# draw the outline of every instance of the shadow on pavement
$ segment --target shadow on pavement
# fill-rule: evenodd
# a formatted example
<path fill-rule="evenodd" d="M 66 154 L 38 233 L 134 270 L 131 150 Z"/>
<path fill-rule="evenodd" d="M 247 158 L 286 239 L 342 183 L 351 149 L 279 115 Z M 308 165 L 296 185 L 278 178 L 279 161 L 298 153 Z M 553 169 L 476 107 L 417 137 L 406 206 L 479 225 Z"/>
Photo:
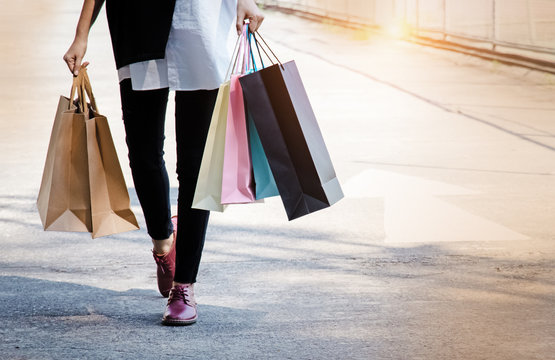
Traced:
<path fill-rule="evenodd" d="M 0 320 L 0 350 L 3 359 L 14 358 L 34 359 L 96 358 L 160 358 L 171 354 L 173 348 L 191 347 L 191 358 L 197 358 L 194 354 L 209 358 L 208 354 L 218 354 L 218 342 L 211 346 L 212 338 L 233 338 L 236 334 L 248 332 L 259 323 L 265 313 L 245 309 L 204 305 L 199 306 L 200 318 L 196 325 L 184 328 L 164 327 L 160 323 L 166 300 L 153 291 L 134 289 L 122 292 L 64 282 L 56 282 L 16 276 L 1 276 L 0 281 L 0 301 L 1 305 Z M 176 358 L 190 358 L 185 353 Z"/>

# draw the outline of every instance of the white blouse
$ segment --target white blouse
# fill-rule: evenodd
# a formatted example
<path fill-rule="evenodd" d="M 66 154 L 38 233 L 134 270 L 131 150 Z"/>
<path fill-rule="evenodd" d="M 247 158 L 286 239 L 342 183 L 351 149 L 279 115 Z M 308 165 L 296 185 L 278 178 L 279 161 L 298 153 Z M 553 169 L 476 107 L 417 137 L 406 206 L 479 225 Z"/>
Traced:
<path fill-rule="evenodd" d="M 204 89 L 208 90 L 218 88 L 223 81 L 232 56 L 233 46 L 237 37 L 235 26 L 237 0 L 176 0 L 170 33 L 166 48 L 166 54 L 164 59 L 152 60 L 134 63 L 118 69 L 119 82 L 130 77 L 133 90 L 150 90 L 168 87 L 172 90 L 197 90 Z"/>

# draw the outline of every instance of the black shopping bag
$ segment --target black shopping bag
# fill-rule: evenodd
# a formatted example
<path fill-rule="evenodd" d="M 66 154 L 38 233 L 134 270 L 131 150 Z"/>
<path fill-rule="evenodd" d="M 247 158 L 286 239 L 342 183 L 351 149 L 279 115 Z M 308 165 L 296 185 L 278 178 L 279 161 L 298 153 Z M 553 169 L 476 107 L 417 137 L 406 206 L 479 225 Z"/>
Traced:
<path fill-rule="evenodd" d="M 320 130 L 294 60 L 286 63 L 274 65 L 244 76 L 240 78 L 246 105 L 253 119 L 284 205 L 289 220 L 294 219 L 330 206 L 342 198 L 343 194 Z"/>

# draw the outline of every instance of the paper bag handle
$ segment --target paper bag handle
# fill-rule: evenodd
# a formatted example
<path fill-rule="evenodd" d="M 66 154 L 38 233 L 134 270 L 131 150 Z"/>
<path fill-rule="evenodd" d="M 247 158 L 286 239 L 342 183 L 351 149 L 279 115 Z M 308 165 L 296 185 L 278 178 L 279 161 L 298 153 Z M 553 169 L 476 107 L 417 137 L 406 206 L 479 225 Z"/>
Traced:
<path fill-rule="evenodd" d="M 265 46 L 271 53 L 275 59 L 283 70 L 283 66 L 281 62 L 277 56 L 263 38 L 257 30 L 254 37 L 254 39 L 258 49 L 258 45 L 260 44 L 260 47 L 268 58 L 272 63 L 273 64 L 272 58 L 271 58 L 262 45 L 262 43 L 259 43 L 257 38 L 256 35 L 260 38 Z"/>
<path fill-rule="evenodd" d="M 88 97 L 91 107 L 93 111 L 98 112 L 98 110 L 90 82 L 87 72 L 85 67 L 82 67 L 79 72 L 77 76 L 74 77 L 69 99 L 70 99 L 69 107 L 72 104 L 76 93 L 80 112 L 81 111 L 84 113 L 88 113 L 89 109 L 88 110 L 87 102 L 86 98 Z"/>
<path fill-rule="evenodd" d="M 250 72 L 252 63 L 250 57 L 250 47 L 248 42 L 249 26 L 249 21 L 247 18 L 245 21 L 245 25 L 242 32 L 238 37 L 232 55 L 232 57 L 225 76 L 224 81 L 230 80 L 231 75 L 239 73 L 240 74 L 244 74 Z"/>

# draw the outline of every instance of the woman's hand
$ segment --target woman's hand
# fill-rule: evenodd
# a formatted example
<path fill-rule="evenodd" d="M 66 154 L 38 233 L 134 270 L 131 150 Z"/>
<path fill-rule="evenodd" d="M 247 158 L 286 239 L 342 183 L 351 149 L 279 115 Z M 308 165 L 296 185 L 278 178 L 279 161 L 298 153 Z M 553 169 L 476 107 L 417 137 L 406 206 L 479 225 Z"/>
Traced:
<path fill-rule="evenodd" d="M 81 66 L 87 66 L 88 62 L 81 64 L 87 48 L 88 36 L 90 28 L 94 22 L 105 0 L 84 0 L 79 20 L 77 26 L 75 38 L 71 46 L 63 57 L 63 59 L 74 76 L 77 76 Z"/>
<path fill-rule="evenodd" d="M 87 46 L 87 39 L 84 40 L 76 38 L 66 53 L 63 57 L 63 59 L 74 76 L 77 76 L 81 66 L 87 66 L 88 62 L 81 64 L 82 61 L 86 52 Z"/>
<path fill-rule="evenodd" d="M 245 19 L 249 19 L 250 22 L 249 27 L 250 32 L 255 32 L 260 26 L 264 20 L 264 16 L 256 4 L 254 0 L 238 0 L 237 5 L 237 20 L 236 25 L 237 31 L 239 35 L 241 34 Z"/>

